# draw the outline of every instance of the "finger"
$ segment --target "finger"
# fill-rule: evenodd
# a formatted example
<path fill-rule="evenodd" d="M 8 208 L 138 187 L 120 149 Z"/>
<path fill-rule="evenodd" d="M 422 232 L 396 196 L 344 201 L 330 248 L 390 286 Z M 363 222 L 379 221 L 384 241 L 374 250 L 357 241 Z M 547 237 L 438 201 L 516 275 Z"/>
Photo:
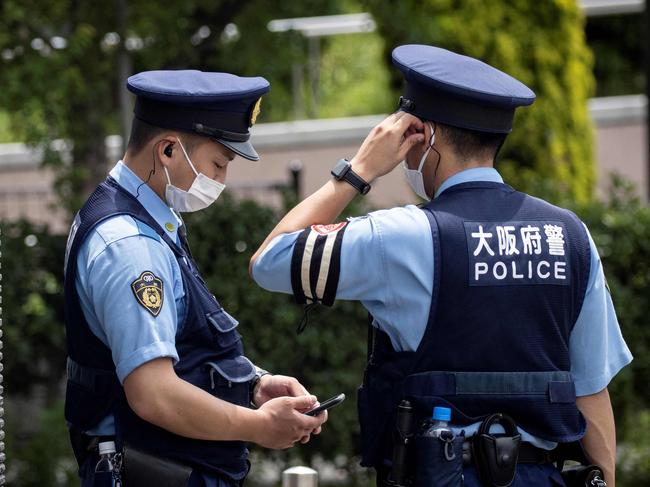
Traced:
<path fill-rule="evenodd" d="M 317 398 L 312 395 L 298 395 L 300 396 L 292 397 L 288 398 L 291 405 L 294 409 L 301 410 L 305 410 L 312 409 L 317 402 Z"/>
<path fill-rule="evenodd" d="M 321 413 L 316 416 L 312 417 L 313 416 L 303 415 L 304 419 L 301 425 L 305 430 L 312 431 L 318 429 L 324 421 L 322 418 L 324 413 Z"/>
<path fill-rule="evenodd" d="M 319 427 L 313 430 L 312 429 L 312 434 L 317 435 L 321 433 L 322 428 L 319 425 Z"/>
<path fill-rule="evenodd" d="M 424 130 L 424 124 L 419 118 L 405 112 L 401 112 L 405 114 L 397 120 L 395 124 L 395 128 L 403 132 L 405 132 L 408 128 L 413 127 L 420 132 Z"/>
<path fill-rule="evenodd" d="M 300 443 L 304 444 L 308 443 L 310 439 L 310 435 L 308 434 L 307 434 L 300 439 Z"/>
<path fill-rule="evenodd" d="M 293 378 L 287 381 L 286 387 L 288 392 L 290 396 L 305 396 L 309 394 L 305 387 L 300 384 L 297 379 Z"/>
<path fill-rule="evenodd" d="M 402 160 L 414 146 L 419 144 L 423 144 L 425 140 L 424 134 L 418 133 L 406 137 L 400 146 L 398 153 L 399 156 Z"/>

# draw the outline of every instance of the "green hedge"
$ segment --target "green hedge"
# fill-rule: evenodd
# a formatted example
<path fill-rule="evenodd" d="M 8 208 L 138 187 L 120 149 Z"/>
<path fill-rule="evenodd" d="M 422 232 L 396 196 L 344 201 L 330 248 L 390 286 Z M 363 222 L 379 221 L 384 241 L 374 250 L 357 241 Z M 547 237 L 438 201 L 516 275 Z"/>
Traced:
<path fill-rule="evenodd" d="M 363 0 L 375 18 L 386 46 L 385 59 L 390 63 L 390 52 L 397 45 L 410 43 L 431 44 L 475 57 L 506 71 L 531 87 L 537 93 L 537 101 L 529 108 L 519 109 L 515 119 L 515 129 L 508 139 L 499 158 L 499 168 L 509 182 L 521 189 L 532 189 L 541 177 L 564 189 L 577 201 L 587 202 L 594 186 L 591 127 L 586 103 L 595 88 L 591 72 L 592 56 L 585 42 L 584 19 L 577 2 L 568 0 L 512 0 L 497 2 L 487 2 L 480 0 L 403 0 L 399 2 L 386 2 L 382 0 Z M 397 70 L 392 68 L 395 104 L 402 80 Z"/>
<path fill-rule="evenodd" d="M 321 308 L 312 311 L 306 331 L 297 337 L 295 330 L 302 317 L 302 308 L 294 304 L 289 296 L 269 293 L 258 288 L 248 277 L 247 268 L 249 257 L 277 220 L 277 212 L 249 201 L 236 202 L 225 195 L 214 207 L 186 218 L 192 249 L 209 286 L 227 309 L 239 319 L 247 353 L 255 362 L 272 371 L 299 377 L 312 392 L 324 398 L 344 391 L 349 399 L 333 412 L 322 434 L 306 445 L 281 453 L 271 453 L 256 449 L 255 454 L 285 462 L 309 462 L 317 455 L 336 462 L 342 468 L 354 470 L 358 442 L 355 391 L 361 381 L 366 355 L 366 313 L 360 305 L 342 301 L 330 309 Z M 64 373 L 64 335 L 62 320 L 61 271 L 63 264 L 64 237 L 50 235 L 42 229 L 25 223 L 3 225 L 2 241 L 6 382 L 9 402 L 7 450 L 10 472 L 24 474 L 27 481 L 21 485 L 65 485 L 71 468 L 60 405 L 60 386 Z M 613 381 L 610 388 L 616 413 L 621 451 L 621 485 L 639 485 L 650 481 L 650 452 L 646 445 L 650 431 L 650 390 L 646 387 L 650 376 L 650 329 L 648 325 L 650 285 L 650 209 L 623 192 L 614 197 L 611 204 L 593 203 L 574 208 L 587 224 L 601 252 L 622 330 L 636 360 Z M 28 397 L 40 401 L 45 408 L 41 421 L 24 421 L 14 405 Z M 27 474 L 30 463 L 48 443 L 58 445 L 49 455 L 47 468 L 34 469 Z M 32 248 L 25 245 L 27 235 L 34 235 L 38 241 Z M 63 483 L 52 481 L 54 465 Z M 52 417 L 58 416 L 60 422 L 53 426 Z"/>

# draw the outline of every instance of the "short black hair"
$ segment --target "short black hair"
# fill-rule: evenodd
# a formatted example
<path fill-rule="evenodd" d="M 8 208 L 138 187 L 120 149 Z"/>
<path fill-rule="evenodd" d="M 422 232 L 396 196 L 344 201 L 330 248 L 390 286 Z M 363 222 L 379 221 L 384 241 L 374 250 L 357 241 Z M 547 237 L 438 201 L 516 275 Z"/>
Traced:
<path fill-rule="evenodd" d="M 150 124 L 134 117 L 132 124 L 130 136 L 128 142 L 127 149 L 135 154 L 141 152 L 151 140 L 160 135 L 171 130 Z M 201 135 L 183 132 L 182 142 L 189 155 L 199 145 L 208 139 Z"/>
<path fill-rule="evenodd" d="M 471 130 L 448 125 L 440 123 L 436 123 L 438 132 L 452 148 L 462 161 L 469 161 L 473 159 L 489 157 L 493 162 L 508 134 L 500 133 L 494 133 Z"/>

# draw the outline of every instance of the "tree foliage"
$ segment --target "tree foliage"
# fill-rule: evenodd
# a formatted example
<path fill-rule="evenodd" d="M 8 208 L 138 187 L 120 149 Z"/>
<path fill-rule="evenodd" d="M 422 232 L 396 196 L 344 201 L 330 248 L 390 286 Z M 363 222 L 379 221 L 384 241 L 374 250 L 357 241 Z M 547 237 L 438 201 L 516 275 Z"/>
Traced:
<path fill-rule="evenodd" d="M 570 0 L 529 1 L 521 0 L 486 2 L 479 0 L 408 0 L 397 2 L 386 2 L 379 0 L 362 0 L 375 18 L 386 46 L 385 60 L 390 64 L 390 52 L 397 45 L 413 43 L 431 44 L 478 58 L 512 75 L 532 88 L 538 99 L 532 107 L 518 110 L 512 134 L 508 138 L 499 159 L 499 169 L 513 185 L 523 190 L 535 188 L 540 178 L 550 180 L 555 185 L 563 188 L 577 201 L 586 202 L 591 195 L 594 183 L 591 126 L 587 109 L 587 99 L 593 93 L 592 56 L 585 42 L 583 17 L 577 2 Z M 393 88 L 397 94 L 402 77 L 393 69 Z"/>
<path fill-rule="evenodd" d="M 615 179 L 608 203 L 597 202 L 575 206 L 576 211 L 589 228 L 599 250 L 622 333 L 634 357 L 633 362 L 620 373 L 609 387 L 618 427 L 617 431 L 621 445 L 619 459 L 620 474 L 616 482 L 621 485 L 646 485 L 650 483 L 650 453 L 647 438 L 650 433 L 650 391 L 647 386 L 650 376 L 650 329 L 647 324 L 650 313 L 650 302 L 647 298 L 650 294 L 650 208 L 633 195 L 630 185 L 619 179 Z"/>
<path fill-rule="evenodd" d="M 264 2 L 260 0 L 191 0 L 167 3 L 162 9 L 160 3 L 150 0 L 115 0 L 111 2 L 94 2 L 74 0 L 55 0 L 44 2 L 33 0 L 5 0 L 0 6 L 0 82 L 0 107 L 11 114 L 11 129 L 25 141 L 48 148 L 54 139 L 65 139 L 72 143 L 71 164 L 66 164 L 51 150 L 47 151 L 47 161 L 60 169 L 57 187 L 63 204 L 70 210 L 78 209 L 86 196 L 105 175 L 107 161 L 104 146 L 105 136 L 123 132 L 119 123 L 120 95 L 124 83 L 118 68 L 122 61 L 127 62 L 129 73 L 154 69 L 195 68 L 210 71 L 227 71 L 245 75 L 266 75 L 276 86 L 273 101 L 263 114 L 284 118 L 290 111 L 291 67 L 294 62 L 304 62 L 307 53 L 298 35 L 280 35 L 269 32 L 265 26 L 272 18 L 332 13 L 337 0 L 294 2 Z M 224 36 L 224 26 L 237 22 L 239 35 Z"/>

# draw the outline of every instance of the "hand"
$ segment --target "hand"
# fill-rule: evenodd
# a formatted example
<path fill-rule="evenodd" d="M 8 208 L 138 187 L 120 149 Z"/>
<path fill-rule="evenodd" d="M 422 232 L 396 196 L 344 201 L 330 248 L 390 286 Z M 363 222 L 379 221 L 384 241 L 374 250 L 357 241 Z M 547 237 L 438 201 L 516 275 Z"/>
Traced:
<path fill-rule="evenodd" d="M 366 138 L 355 156 L 351 160 L 352 169 L 363 178 L 369 182 L 388 173 L 394 169 L 396 165 L 404 159 L 409 151 L 417 144 L 422 144 L 425 138 L 424 133 L 424 126 L 421 120 L 414 116 L 405 112 L 399 111 L 389 116 L 372 130 Z"/>
<path fill-rule="evenodd" d="M 315 430 L 319 430 L 322 423 L 327 419 L 327 415 L 319 415 L 315 417 L 308 416 L 302 413 L 313 408 L 317 404 L 316 397 L 309 395 L 303 395 L 295 397 L 277 397 L 266 402 L 256 411 L 261 417 L 261 426 L 254 441 L 261 446 L 274 449 L 286 449 L 298 442 L 306 443 L 309 439 L 310 434 Z"/>
<path fill-rule="evenodd" d="M 274 375 L 268 374 L 261 377 L 253 392 L 253 403 L 259 408 L 268 401 L 274 398 L 285 396 L 296 397 L 310 395 L 305 388 L 296 378 L 280 375 Z M 327 420 L 328 416 L 327 411 L 323 411 L 319 416 L 323 423 Z M 320 425 L 310 433 L 313 434 L 320 434 L 321 430 Z M 300 439 L 301 443 L 307 443 L 309 440 L 309 435 Z M 317 401 L 313 407 L 315 407 L 319 404 Z"/>
<path fill-rule="evenodd" d="M 310 394 L 295 378 L 281 375 L 274 375 L 268 374 L 261 377 L 254 389 L 253 394 L 253 402 L 258 408 L 271 399 L 278 397 L 287 396 L 293 397 L 306 395 Z"/>

